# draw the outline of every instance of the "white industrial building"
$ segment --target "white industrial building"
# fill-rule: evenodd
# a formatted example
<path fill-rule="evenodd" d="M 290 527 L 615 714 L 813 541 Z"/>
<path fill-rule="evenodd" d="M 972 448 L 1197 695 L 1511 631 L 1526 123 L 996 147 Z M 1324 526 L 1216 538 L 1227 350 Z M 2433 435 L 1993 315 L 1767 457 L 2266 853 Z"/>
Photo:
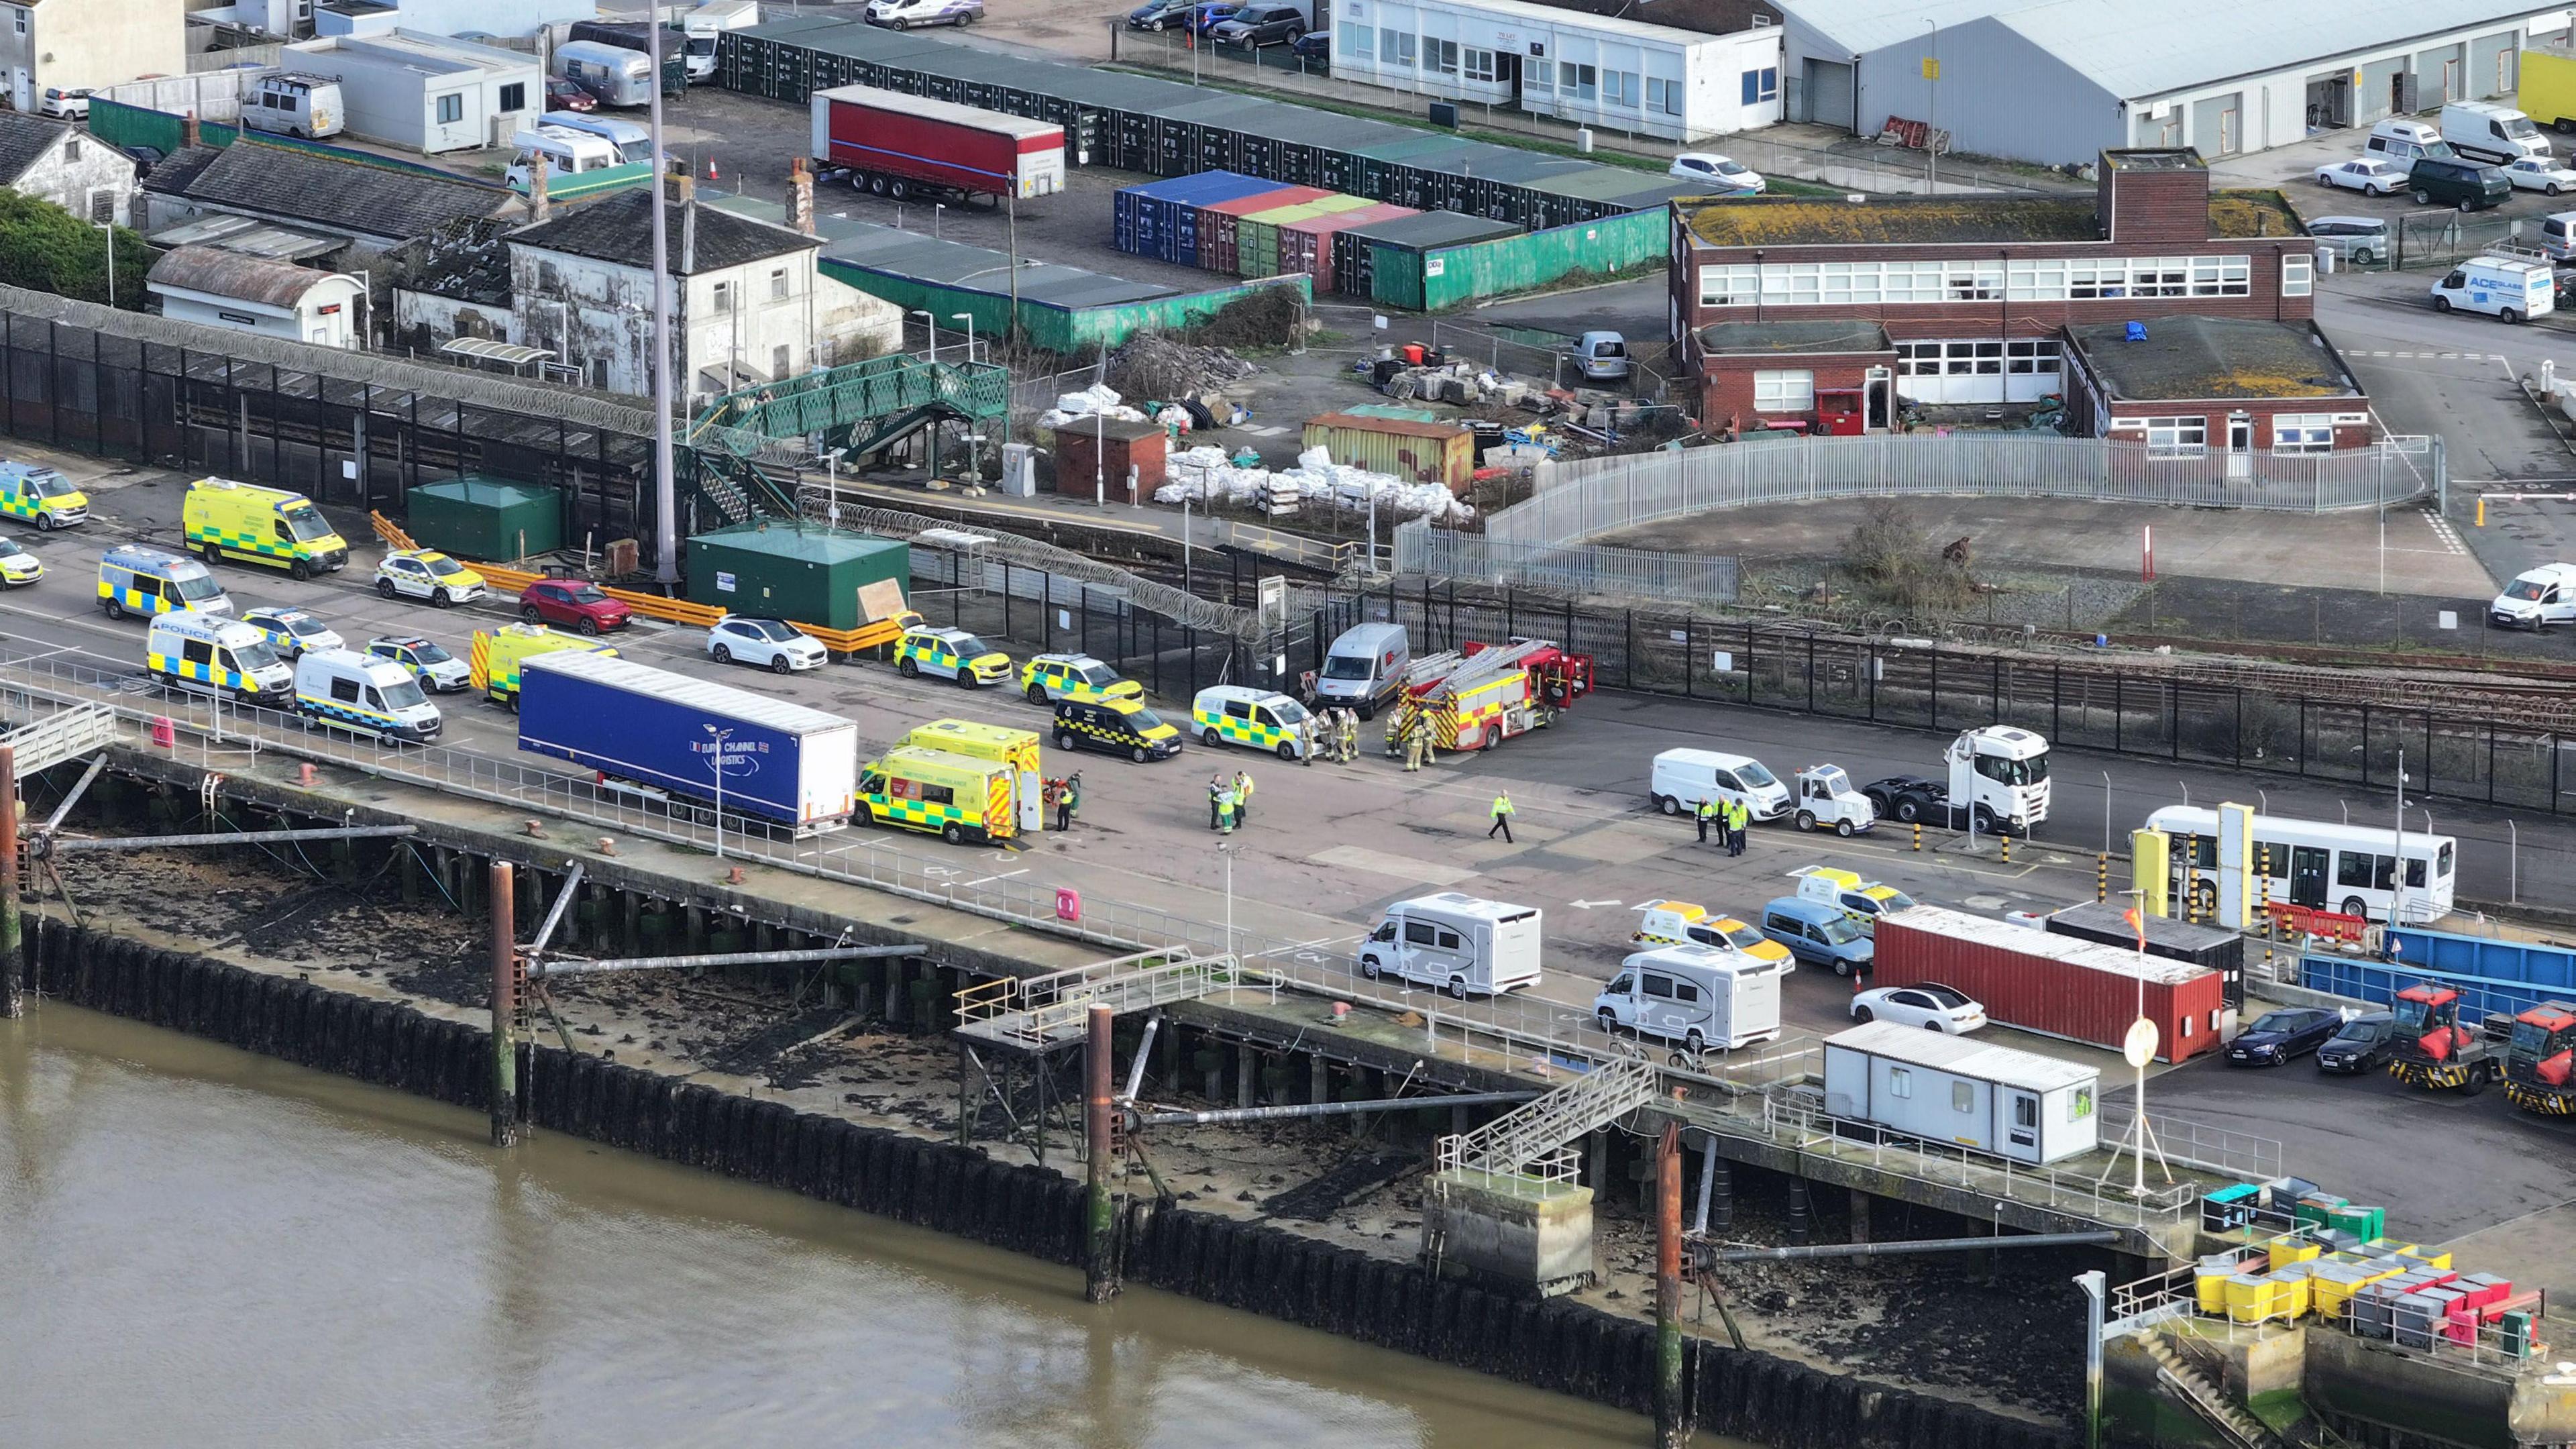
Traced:
<path fill-rule="evenodd" d="M 179 75 L 186 72 L 184 0 L 18 0 L 0 8 L 0 66 L 9 105 L 19 111 L 35 111 L 45 88 L 101 88 L 151 74 Z"/>
<path fill-rule="evenodd" d="M 1782 29 L 1766 22 L 1736 33 L 1716 35 L 1508 0 L 1341 0 L 1332 7 L 1331 66 L 1333 76 L 1425 95 L 1515 108 L 1585 126 L 1683 141 L 1744 130 L 1781 121 Z"/>
<path fill-rule="evenodd" d="M 484 35 L 517 39 L 537 34 L 550 25 L 597 18 L 598 0 L 324 0 L 313 8 L 312 27 L 316 36 L 382 33 L 386 29 L 405 29 L 433 35 Z"/>
<path fill-rule="evenodd" d="M 182 246 L 162 256 L 147 273 L 147 285 L 166 317 L 327 346 L 350 348 L 364 346 L 368 289 L 363 277 L 326 272 L 207 246 Z"/>
<path fill-rule="evenodd" d="M 2090 163 L 2103 148 L 2188 146 L 2213 159 L 2285 145 L 2322 132 L 2517 90 L 2520 49 L 2569 36 L 2576 10 L 2497 9 L 2494 0 L 1923 0 L 1900 7 L 1883 0 L 1787 0 L 1788 117 L 1877 134 L 1892 117 L 1947 131 L 1952 150 L 2048 164 Z"/>
<path fill-rule="evenodd" d="M 545 106 L 543 69 L 533 55 L 405 29 L 389 35 L 340 36 L 285 46 L 279 61 L 285 71 L 339 79 L 350 134 L 428 154 L 506 145 L 518 130 L 533 125 Z"/>

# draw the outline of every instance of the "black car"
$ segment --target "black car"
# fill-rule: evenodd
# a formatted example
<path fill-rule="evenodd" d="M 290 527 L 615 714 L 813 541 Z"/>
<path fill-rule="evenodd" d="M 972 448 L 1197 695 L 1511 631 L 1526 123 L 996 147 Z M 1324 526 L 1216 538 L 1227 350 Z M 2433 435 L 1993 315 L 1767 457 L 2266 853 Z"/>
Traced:
<path fill-rule="evenodd" d="M 1331 43 L 1329 34 L 1322 32 L 1313 32 L 1298 36 L 1290 44 L 1290 51 L 1300 59 L 1322 63 L 1329 63 Z"/>
<path fill-rule="evenodd" d="M 2393 1055 L 2396 1039 L 2394 1016 L 2386 1012 L 2375 1012 L 2356 1017 L 2346 1022 L 2335 1036 L 2317 1049 L 2317 1065 L 2320 1072 L 2359 1074 L 2374 1071 L 2385 1065 Z"/>
<path fill-rule="evenodd" d="M 2317 1008 L 2284 1008 L 2265 1013 L 2226 1045 L 2226 1058 L 2231 1065 L 2280 1065 L 2303 1053 L 2317 1050 L 2340 1030 L 2343 1021 L 2339 1011 Z"/>

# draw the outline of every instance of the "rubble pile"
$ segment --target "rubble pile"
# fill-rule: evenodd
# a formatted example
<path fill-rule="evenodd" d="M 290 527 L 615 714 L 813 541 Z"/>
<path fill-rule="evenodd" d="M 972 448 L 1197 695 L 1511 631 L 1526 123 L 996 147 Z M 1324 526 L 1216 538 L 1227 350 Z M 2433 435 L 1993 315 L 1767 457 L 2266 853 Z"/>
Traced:
<path fill-rule="evenodd" d="M 1224 347 L 1189 345 L 1159 333 L 1140 331 L 1107 355 L 1105 377 L 1128 395 L 1172 400 L 1200 397 L 1252 376 L 1257 367 Z"/>
<path fill-rule="evenodd" d="M 1382 519 L 1397 520 L 1423 516 L 1456 526 L 1474 518 L 1476 510 L 1439 484 L 1415 483 L 1384 474 L 1333 463 L 1323 447 L 1302 451 L 1295 467 L 1280 470 L 1238 466 L 1215 447 L 1201 446 L 1185 451 L 1167 462 L 1168 483 L 1153 494 L 1156 502 L 1175 506 L 1184 501 L 1258 509 L 1276 514 L 1311 506 L 1365 515 L 1375 499 L 1375 510 Z"/>

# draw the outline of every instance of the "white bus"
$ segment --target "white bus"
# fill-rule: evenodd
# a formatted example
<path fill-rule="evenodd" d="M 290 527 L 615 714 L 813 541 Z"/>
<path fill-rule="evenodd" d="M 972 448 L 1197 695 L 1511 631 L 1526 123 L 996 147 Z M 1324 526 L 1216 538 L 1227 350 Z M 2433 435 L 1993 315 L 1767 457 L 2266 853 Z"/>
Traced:
<path fill-rule="evenodd" d="M 2258 814 L 2253 817 L 2255 873 L 2268 877 L 2268 899 L 2385 922 L 2396 899 L 2397 861 L 2404 859 L 2404 900 L 2400 924 L 2423 924 L 2450 913 L 2454 903 L 2456 846 L 2454 837 L 2355 824 L 2338 824 Z M 2174 837 L 2172 899 L 2181 900 L 2183 866 L 2187 856 L 2199 874 L 2196 884 L 2205 911 L 2215 906 L 2218 821 L 2216 810 L 2173 805 L 2151 813 L 2146 825 Z M 2189 853 L 2180 847 L 2184 837 L 2198 837 Z"/>

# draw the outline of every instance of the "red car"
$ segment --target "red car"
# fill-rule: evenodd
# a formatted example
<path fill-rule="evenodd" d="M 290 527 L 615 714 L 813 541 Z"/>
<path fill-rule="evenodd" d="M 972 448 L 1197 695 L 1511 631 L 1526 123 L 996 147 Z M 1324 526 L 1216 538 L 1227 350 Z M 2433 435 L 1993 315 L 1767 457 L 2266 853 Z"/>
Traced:
<path fill-rule="evenodd" d="M 548 579 L 530 584 L 520 597 L 520 615 L 525 621 L 572 628 L 583 635 L 596 635 L 627 627 L 632 616 L 627 605 L 608 596 L 595 584 L 581 579 Z"/>
<path fill-rule="evenodd" d="M 548 109 L 578 112 L 591 112 L 598 102 L 589 93 L 573 82 L 560 77 L 547 79 L 546 86 Z"/>

